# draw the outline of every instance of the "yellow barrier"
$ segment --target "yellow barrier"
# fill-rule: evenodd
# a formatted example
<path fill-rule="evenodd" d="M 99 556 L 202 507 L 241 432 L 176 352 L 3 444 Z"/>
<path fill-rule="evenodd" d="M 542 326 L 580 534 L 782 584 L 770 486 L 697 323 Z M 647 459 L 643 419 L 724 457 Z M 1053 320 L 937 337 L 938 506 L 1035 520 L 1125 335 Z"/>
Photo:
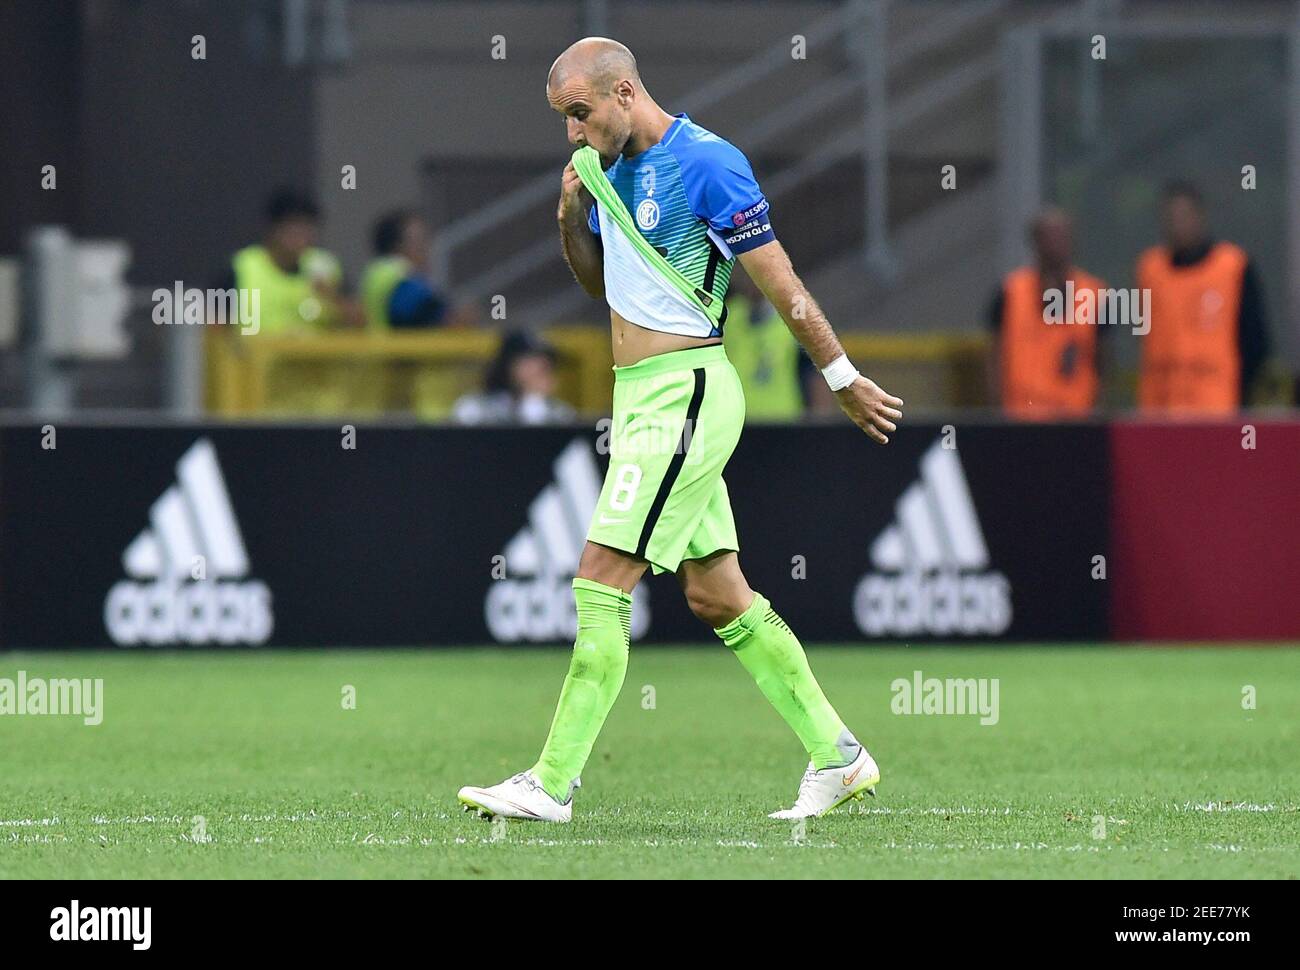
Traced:
<path fill-rule="evenodd" d="M 499 350 L 501 335 L 491 331 L 457 330 L 389 334 L 341 333 L 302 337 L 243 336 L 233 329 L 211 328 L 206 345 L 206 405 L 212 413 L 223 416 L 367 416 L 405 412 L 430 421 L 447 417 L 457 397 L 480 389 L 483 372 Z M 612 386 L 612 360 L 607 329 L 576 326 L 551 328 L 541 335 L 557 349 L 558 395 L 584 414 L 596 415 L 608 410 Z"/>
<path fill-rule="evenodd" d="M 303 337 L 242 336 L 233 328 L 212 327 L 207 331 L 206 402 L 209 412 L 226 417 L 263 416 L 368 416 L 405 413 L 431 421 L 447 417 L 457 397 L 480 388 L 483 372 L 499 349 L 501 334 L 473 329 L 380 334 L 340 333 Z M 988 345 L 984 335 L 892 335 L 841 333 L 844 348 L 860 369 L 914 406 L 970 406 L 986 403 L 984 361 Z M 609 411 L 613 383 L 608 329 L 577 325 L 550 328 L 541 334 L 557 350 L 558 395 L 586 416 L 603 415 Z"/>
<path fill-rule="evenodd" d="M 900 397 L 912 408 L 968 407 L 985 406 L 988 402 L 987 359 L 990 343 L 986 334 L 950 334 L 940 333 L 921 335 L 850 333 L 840 333 L 840 339 L 849 357 L 861 371 L 890 393 Z"/>

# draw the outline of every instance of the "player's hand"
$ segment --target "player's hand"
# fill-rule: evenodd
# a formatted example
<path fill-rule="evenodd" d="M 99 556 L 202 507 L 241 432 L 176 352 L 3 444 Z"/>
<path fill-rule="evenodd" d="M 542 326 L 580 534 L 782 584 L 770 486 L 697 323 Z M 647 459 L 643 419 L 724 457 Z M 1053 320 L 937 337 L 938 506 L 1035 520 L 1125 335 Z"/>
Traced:
<path fill-rule="evenodd" d="M 902 419 L 903 401 L 886 393 L 871 380 L 860 375 L 851 385 L 834 393 L 840 407 L 856 425 L 863 429 L 871 438 L 881 444 L 887 444 L 889 440 L 885 433 L 896 431 L 896 426 L 893 422 Z"/>
<path fill-rule="evenodd" d="M 562 192 L 557 210 L 557 220 L 562 223 L 571 223 L 586 219 L 586 208 L 582 195 L 587 192 L 571 160 L 564 169 L 562 180 Z"/>

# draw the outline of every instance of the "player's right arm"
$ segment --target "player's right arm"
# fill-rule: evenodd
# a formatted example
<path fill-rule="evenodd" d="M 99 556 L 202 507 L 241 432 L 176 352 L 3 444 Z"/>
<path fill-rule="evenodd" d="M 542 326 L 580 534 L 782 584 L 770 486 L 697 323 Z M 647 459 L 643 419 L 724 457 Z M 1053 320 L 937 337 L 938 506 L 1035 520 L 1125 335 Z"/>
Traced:
<path fill-rule="evenodd" d="M 562 192 L 557 212 L 564 257 L 575 277 L 586 292 L 596 299 L 604 296 L 603 248 L 589 226 L 589 208 L 595 201 L 582 184 L 571 160 L 563 171 Z"/>

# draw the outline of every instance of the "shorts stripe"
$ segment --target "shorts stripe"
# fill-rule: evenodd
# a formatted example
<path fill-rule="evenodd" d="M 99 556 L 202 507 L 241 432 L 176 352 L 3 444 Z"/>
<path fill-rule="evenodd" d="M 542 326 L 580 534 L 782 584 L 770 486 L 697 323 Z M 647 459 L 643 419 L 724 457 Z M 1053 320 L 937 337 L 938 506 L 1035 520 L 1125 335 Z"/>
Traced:
<path fill-rule="evenodd" d="M 689 443 L 702 403 L 705 387 L 705 368 L 693 369 L 694 388 L 688 407 L 685 421 L 677 447 L 647 515 L 635 555 L 644 558 L 654 528 L 684 463 Z"/>

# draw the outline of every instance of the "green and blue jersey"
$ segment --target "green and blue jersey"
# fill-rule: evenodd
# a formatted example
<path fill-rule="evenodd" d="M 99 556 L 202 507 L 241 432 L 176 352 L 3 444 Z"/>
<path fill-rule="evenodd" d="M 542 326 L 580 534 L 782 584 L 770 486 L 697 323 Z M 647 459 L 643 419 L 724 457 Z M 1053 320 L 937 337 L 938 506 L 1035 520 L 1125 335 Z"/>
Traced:
<path fill-rule="evenodd" d="M 768 201 L 762 194 L 746 157 L 736 147 L 679 113 L 659 143 L 632 158 L 621 157 L 604 173 L 634 218 L 640 234 L 686 278 L 720 300 L 725 297 L 736 256 L 773 240 Z M 702 337 L 720 336 L 721 330 L 692 303 L 663 280 L 623 237 L 621 231 L 593 205 L 588 224 L 604 245 L 606 294 L 611 307 L 632 323 L 653 330 Z"/>

